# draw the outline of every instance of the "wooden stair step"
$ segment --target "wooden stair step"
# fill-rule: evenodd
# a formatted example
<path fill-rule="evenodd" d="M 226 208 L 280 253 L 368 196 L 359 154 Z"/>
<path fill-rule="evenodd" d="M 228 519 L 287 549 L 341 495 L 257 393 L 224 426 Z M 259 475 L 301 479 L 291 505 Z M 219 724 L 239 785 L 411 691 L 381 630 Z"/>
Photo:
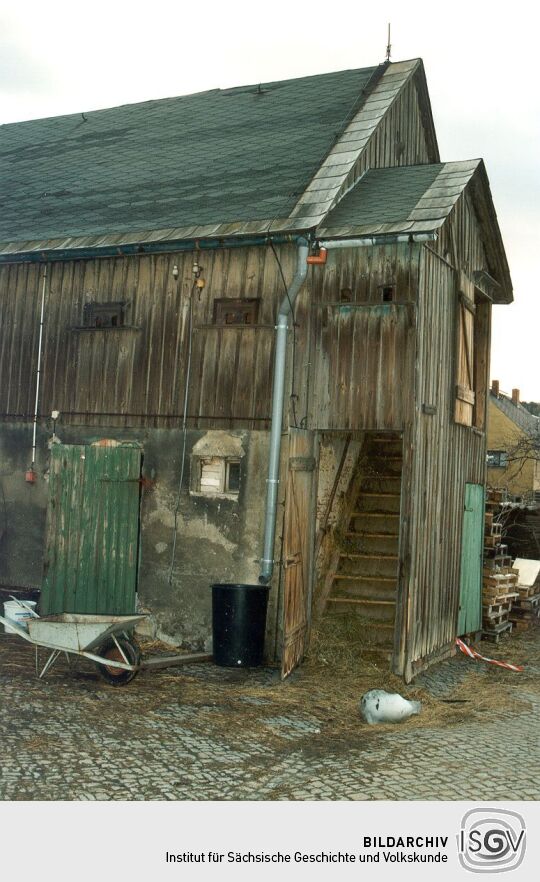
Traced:
<path fill-rule="evenodd" d="M 400 498 L 400 493 L 381 491 L 371 491 L 361 491 L 360 495 L 363 497 L 389 498 Z"/>
<path fill-rule="evenodd" d="M 384 474 L 372 472 L 367 472 L 364 478 L 371 480 L 379 480 L 377 479 L 385 480 L 390 479 L 395 480 L 399 480 L 400 476 L 395 474 L 389 473 Z"/>
<path fill-rule="evenodd" d="M 380 606 L 391 606 L 395 607 L 397 601 L 393 600 L 364 599 L 354 598 L 347 598 L 331 596 L 329 599 L 333 602 L 345 603 L 345 602 L 357 604 Z"/>
<path fill-rule="evenodd" d="M 334 577 L 335 580 L 363 581 L 374 582 L 391 582 L 396 583 L 397 577 L 364 576 L 353 574 L 342 574 L 336 573 Z"/>
<path fill-rule="evenodd" d="M 394 624 L 390 622 L 382 622 L 374 620 L 370 620 L 364 627 L 359 621 L 358 628 L 358 637 L 363 645 L 362 648 L 372 648 L 377 647 L 384 649 L 392 650 L 393 646 L 394 632 Z M 356 616 L 361 617 L 365 620 L 361 610 L 356 604 L 338 603 L 329 605 L 329 615 L 332 617 L 340 617 L 345 615 L 350 618 Z"/>
<path fill-rule="evenodd" d="M 399 541 L 396 535 L 391 533 L 387 534 L 378 532 L 370 534 L 347 533 L 343 535 L 343 540 L 340 551 L 350 554 L 363 554 L 372 556 L 374 560 L 366 559 L 362 565 L 367 566 L 374 566 L 376 559 L 380 559 L 384 563 L 397 567 L 399 545 Z"/>
<path fill-rule="evenodd" d="M 373 532 L 395 537 L 396 529 L 398 526 L 399 514 L 392 512 L 387 513 L 383 512 L 371 512 L 359 511 L 352 514 L 348 525 L 351 532 L 362 532 L 366 530 L 373 530 Z"/>
<path fill-rule="evenodd" d="M 401 495 L 401 487 L 402 481 L 401 476 L 392 476 L 392 478 L 380 478 L 377 476 L 367 476 L 363 479 L 358 498 L 368 494 L 373 494 L 378 496 L 395 495 Z"/>
<path fill-rule="evenodd" d="M 353 538 L 358 538 L 367 539 L 365 538 L 382 539 L 399 538 L 399 533 L 382 533 L 367 531 L 346 531 L 345 536 Z"/>
<path fill-rule="evenodd" d="M 403 457 L 401 441 L 397 441 L 393 440 L 383 445 L 371 445 L 364 451 L 369 459 L 382 458 L 389 456 Z"/>
<path fill-rule="evenodd" d="M 389 586 L 379 583 L 370 584 L 351 581 L 345 582 L 334 583 L 330 592 L 329 597 L 334 598 L 364 601 L 369 601 L 375 603 L 382 603 L 395 604 L 397 597 L 396 586 Z"/>
<path fill-rule="evenodd" d="M 384 601 L 357 599 L 359 598 L 339 597 L 331 596 L 328 601 L 335 608 L 354 610 L 355 614 L 377 624 L 393 625 L 395 617 L 395 603 Z"/>
<path fill-rule="evenodd" d="M 340 573 L 334 576 L 329 594 L 333 597 L 355 597 L 361 600 L 377 600 L 396 601 L 398 586 L 397 577 L 392 578 L 363 576 L 359 577 L 354 574 Z"/>
<path fill-rule="evenodd" d="M 386 518 L 388 517 L 399 518 L 401 514 L 394 512 L 377 512 L 367 511 L 361 510 L 363 511 L 354 511 L 350 517 L 359 517 L 366 516 L 371 517 Z"/>
<path fill-rule="evenodd" d="M 382 578 L 397 579 L 398 556 L 393 554 L 382 554 L 378 552 L 373 553 L 368 549 L 356 552 L 352 551 L 340 551 L 336 576 L 359 576 L 363 578 L 372 580 Z"/>

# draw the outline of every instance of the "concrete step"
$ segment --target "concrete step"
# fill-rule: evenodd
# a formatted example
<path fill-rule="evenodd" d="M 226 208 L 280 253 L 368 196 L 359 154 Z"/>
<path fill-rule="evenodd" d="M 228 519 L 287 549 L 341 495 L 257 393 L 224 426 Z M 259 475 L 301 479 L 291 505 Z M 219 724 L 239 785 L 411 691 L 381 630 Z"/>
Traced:
<path fill-rule="evenodd" d="M 395 578 L 397 574 L 398 560 L 397 555 L 383 555 L 375 553 L 361 552 L 360 553 L 344 551 L 340 553 L 340 557 L 338 567 L 338 574 L 347 574 L 356 575 L 364 577 L 371 576 L 376 577 Z"/>
<path fill-rule="evenodd" d="M 395 536 L 399 528 L 399 513 L 388 513 L 359 511 L 352 514 L 349 532 L 362 533 L 374 533 Z"/>

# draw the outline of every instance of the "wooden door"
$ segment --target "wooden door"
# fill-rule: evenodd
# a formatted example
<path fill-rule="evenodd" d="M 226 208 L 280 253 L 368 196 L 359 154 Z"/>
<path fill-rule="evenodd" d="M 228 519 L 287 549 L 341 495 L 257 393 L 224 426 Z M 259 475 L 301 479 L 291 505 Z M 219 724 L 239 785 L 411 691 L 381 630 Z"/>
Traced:
<path fill-rule="evenodd" d="M 75 445 L 55 445 L 51 452 L 44 576 L 39 608 L 42 615 L 68 612 L 118 615 L 135 612 L 138 547 L 141 451 L 138 445 L 107 447 Z"/>
<path fill-rule="evenodd" d="M 312 432 L 290 428 L 289 433 L 289 457 L 286 488 L 283 553 L 284 581 L 283 624 L 282 678 L 286 678 L 302 660 L 308 642 L 311 617 L 313 549 L 314 541 L 314 485 L 315 475 L 314 436 Z"/>
<path fill-rule="evenodd" d="M 484 485 L 472 484 L 465 484 L 465 502 L 463 519 L 460 588 L 460 599 L 457 632 L 458 636 L 480 630 L 481 625 L 481 589 L 484 522 Z"/>

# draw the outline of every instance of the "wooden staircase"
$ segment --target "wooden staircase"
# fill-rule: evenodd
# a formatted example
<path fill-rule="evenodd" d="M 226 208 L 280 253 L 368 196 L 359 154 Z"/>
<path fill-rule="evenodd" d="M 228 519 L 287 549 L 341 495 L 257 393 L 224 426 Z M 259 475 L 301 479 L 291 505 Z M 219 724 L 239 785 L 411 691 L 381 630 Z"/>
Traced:
<path fill-rule="evenodd" d="M 365 445 L 360 487 L 350 521 L 341 541 L 337 567 L 328 599 L 327 613 L 356 615 L 363 620 L 365 643 L 385 649 L 393 649 L 393 643 L 397 588 L 398 554 L 402 459 L 402 440 L 397 433 L 370 436 Z"/>

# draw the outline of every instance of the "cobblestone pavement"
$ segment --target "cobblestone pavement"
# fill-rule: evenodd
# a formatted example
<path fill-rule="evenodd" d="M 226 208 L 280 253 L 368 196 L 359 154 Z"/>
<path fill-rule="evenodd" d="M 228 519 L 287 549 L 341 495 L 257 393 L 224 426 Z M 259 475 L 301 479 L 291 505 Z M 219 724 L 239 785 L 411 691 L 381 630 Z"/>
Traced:
<path fill-rule="evenodd" d="M 408 799 L 540 799 L 540 633 L 538 629 L 494 647 L 482 643 L 483 653 L 529 664 L 522 675 L 471 661 L 460 655 L 433 668 L 408 687 L 371 661 L 353 675 L 343 670 L 305 665 L 288 681 L 280 683 L 276 672 L 220 669 L 210 664 L 143 673 L 124 689 L 108 687 L 89 666 L 70 671 L 61 663 L 41 682 L 33 676 L 33 649 L 15 636 L 0 636 L 0 796 L 6 800 L 208 799 L 324 799 L 335 800 Z M 423 700 L 422 713 L 403 724 L 368 727 L 359 717 L 357 707 L 361 692 L 380 685 Z"/>

